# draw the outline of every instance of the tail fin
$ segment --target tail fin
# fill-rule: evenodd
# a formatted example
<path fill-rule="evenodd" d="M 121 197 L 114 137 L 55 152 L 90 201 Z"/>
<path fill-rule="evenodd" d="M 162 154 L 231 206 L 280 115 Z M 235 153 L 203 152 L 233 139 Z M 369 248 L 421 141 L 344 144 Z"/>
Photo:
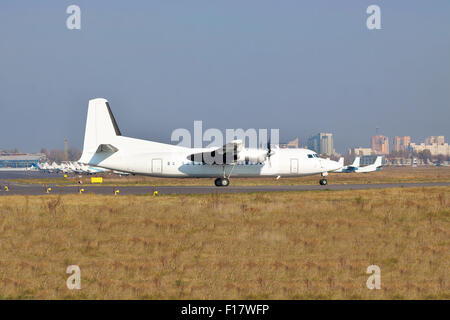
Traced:
<path fill-rule="evenodd" d="M 375 166 L 378 167 L 382 166 L 382 156 L 377 156 L 377 157 L 374 163 Z"/>
<path fill-rule="evenodd" d="M 360 166 L 360 157 L 358 156 L 356 157 L 355 158 L 353 164 L 350 166 L 357 168 Z"/>
<path fill-rule="evenodd" d="M 342 168 L 344 165 L 344 157 L 342 157 L 339 159 L 339 163 Z"/>
<path fill-rule="evenodd" d="M 108 102 L 106 99 L 98 98 L 89 101 L 84 143 L 82 158 L 78 162 L 85 163 L 89 163 L 89 161 L 97 151 L 100 145 L 107 144 L 112 144 L 117 136 L 122 136 Z"/>

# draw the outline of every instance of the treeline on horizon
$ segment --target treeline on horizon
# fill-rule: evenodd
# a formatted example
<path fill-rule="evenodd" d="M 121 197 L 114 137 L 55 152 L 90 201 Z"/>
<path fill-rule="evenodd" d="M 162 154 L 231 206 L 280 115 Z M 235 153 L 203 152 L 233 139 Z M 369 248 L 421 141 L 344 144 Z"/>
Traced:
<path fill-rule="evenodd" d="M 73 147 L 69 147 L 67 154 L 67 158 L 64 151 L 64 150 L 57 149 L 53 149 L 49 151 L 47 151 L 46 147 L 41 149 L 40 153 L 44 154 L 49 162 L 53 162 L 72 161 L 78 161 L 80 158 L 82 153 L 80 149 Z"/>

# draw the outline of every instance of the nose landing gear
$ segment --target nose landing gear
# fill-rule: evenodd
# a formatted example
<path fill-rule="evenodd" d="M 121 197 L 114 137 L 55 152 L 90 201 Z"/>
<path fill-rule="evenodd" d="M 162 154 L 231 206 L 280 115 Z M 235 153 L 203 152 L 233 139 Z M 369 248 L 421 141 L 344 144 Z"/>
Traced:
<path fill-rule="evenodd" d="M 218 187 L 227 187 L 230 183 L 229 179 L 227 178 L 217 178 L 215 181 L 215 185 Z"/>

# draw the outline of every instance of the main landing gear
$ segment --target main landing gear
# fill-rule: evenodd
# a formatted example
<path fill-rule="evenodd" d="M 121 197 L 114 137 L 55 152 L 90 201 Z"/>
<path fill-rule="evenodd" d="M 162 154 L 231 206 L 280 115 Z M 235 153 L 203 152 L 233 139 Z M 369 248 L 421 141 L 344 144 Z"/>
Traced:
<path fill-rule="evenodd" d="M 328 176 L 328 172 L 322 172 L 321 174 L 322 178 L 319 182 L 319 184 L 324 186 L 328 184 L 327 179 L 324 177 Z"/>
<path fill-rule="evenodd" d="M 215 185 L 218 187 L 225 187 L 229 185 L 230 183 L 229 179 L 227 178 L 217 178 L 215 181 Z"/>
<path fill-rule="evenodd" d="M 228 178 L 226 173 L 225 164 L 223 167 L 223 178 L 219 178 L 215 179 L 215 185 L 218 187 L 225 187 L 229 186 L 230 182 L 229 178 L 230 178 L 234 168 L 236 165 L 236 163 L 234 163 L 231 168 L 230 173 L 229 171 Z"/>

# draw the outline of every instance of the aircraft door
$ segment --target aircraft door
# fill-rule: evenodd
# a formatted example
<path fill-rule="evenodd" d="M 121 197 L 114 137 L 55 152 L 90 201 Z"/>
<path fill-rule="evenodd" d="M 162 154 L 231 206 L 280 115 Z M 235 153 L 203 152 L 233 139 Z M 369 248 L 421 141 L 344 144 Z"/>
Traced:
<path fill-rule="evenodd" d="M 298 172 L 298 159 L 290 159 L 290 173 L 293 174 L 297 174 Z"/>
<path fill-rule="evenodd" d="M 152 163 L 151 172 L 155 174 L 161 174 L 162 172 L 162 159 L 152 159 Z"/>

